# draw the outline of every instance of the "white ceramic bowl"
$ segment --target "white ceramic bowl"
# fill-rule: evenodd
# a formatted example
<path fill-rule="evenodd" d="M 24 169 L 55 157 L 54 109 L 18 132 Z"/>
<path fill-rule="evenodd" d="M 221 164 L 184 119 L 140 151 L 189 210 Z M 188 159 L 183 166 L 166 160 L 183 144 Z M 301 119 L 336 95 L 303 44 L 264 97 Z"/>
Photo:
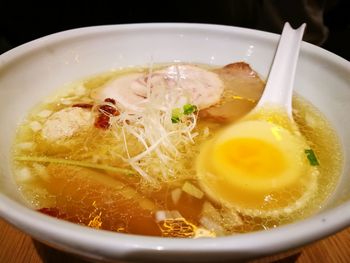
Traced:
<path fill-rule="evenodd" d="M 279 36 L 274 34 L 252 30 L 226 26 L 195 24 L 135 24 L 84 28 L 67 31 L 42 38 L 16 48 L 0 56 L 0 216 L 36 239 L 59 249 L 87 256 L 94 259 L 146 260 L 173 261 L 214 261 L 230 259 L 242 259 L 266 255 L 298 247 L 326 236 L 350 225 L 350 174 L 350 62 L 311 44 L 303 43 L 295 81 L 296 90 L 320 109 L 332 123 L 340 136 L 345 154 L 345 167 L 338 187 L 325 209 L 311 218 L 292 224 L 266 231 L 212 239 L 200 239 L 192 240 L 160 238 L 120 234 L 87 228 L 49 217 L 31 210 L 24 205 L 13 181 L 10 162 L 10 151 L 16 127 L 29 109 L 56 89 L 66 83 L 115 68 L 143 65 L 153 62 L 169 62 L 173 61 L 196 62 L 217 65 L 224 65 L 234 61 L 244 61 L 248 63 L 264 77 L 268 73 L 274 54 Z"/>

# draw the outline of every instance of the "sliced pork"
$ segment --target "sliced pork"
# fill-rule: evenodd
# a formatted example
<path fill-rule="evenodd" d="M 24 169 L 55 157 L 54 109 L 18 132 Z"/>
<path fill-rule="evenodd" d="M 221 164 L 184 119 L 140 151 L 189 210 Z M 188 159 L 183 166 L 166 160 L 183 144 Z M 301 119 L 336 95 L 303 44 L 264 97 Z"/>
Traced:
<path fill-rule="evenodd" d="M 192 104 L 196 105 L 199 109 L 203 109 L 215 104 L 219 101 L 223 92 L 224 88 L 223 82 L 216 73 L 203 69 L 193 65 L 173 65 L 161 70 L 156 71 L 150 74 L 145 74 L 139 73 L 131 74 L 112 80 L 100 89 L 94 94 L 94 97 L 102 101 L 106 98 L 114 98 L 120 105 L 126 109 L 135 110 L 142 110 L 142 104 L 147 98 L 150 92 L 156 87 L 164 87 L 170 89 L 178 88 L 183 90 L 183 93 L 188 96 Z"/>

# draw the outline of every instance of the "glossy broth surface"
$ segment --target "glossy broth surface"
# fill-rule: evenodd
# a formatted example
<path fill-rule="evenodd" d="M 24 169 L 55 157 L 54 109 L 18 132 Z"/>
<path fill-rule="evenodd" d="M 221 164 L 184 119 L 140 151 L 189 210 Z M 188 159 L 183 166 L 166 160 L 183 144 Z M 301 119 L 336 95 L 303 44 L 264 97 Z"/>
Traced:
<path fill-rule="evenodd" d="M 141 167 L 148 173 L 157 178 L 156 183 L 150 183 L 124 161 L 127 155 L 135 156 L 144 150 L 144 146 L 137 138 L 125 133 L 121 124 L 112 128 L 100 128 L 96 126 L 101 102 L 96 102 L 94 94 L 109 81 L 131 74 L 149 72 L 149 68 L 135 68 L 104 73 L 78 81 L 60 89 L 58 93 L 48 98 L 31 110 L 26 118 L 18 128 L 13 151 L 13 166 L 15 179 L 22 194 L 32 208 L 49 215 L 85 226 L 117 232 L 168 237 L 195 237 L 208 236 L 212 237 L 268 229 L 302 219 L 320 210 L 335 188 L 339 176 L 342 163 L 341 148 L 336 134 L 328 121 L 313 105 L 298 95 L 293 96 L 293 116 L 300 130 L 317 157 L 319 163 L 317 181 L 317 188 L 306 204 L 294 212 L 273 216 L 245 214 L 215 201 L 210 198 L 197 180 L 195 166 L 195 161 L 203 143 L 213 137 L 220 130 L 244 116 L 255 106 L 263 91 L 264 83 L 255 72 L 242 63 L 239 68 L 232 71 L 227 68 L 214 68 L 204 65 L 198 66 L 219 75 L 224 84 L 224 90 L 219 103 L 196 112 L 197 123 L 193 131 L 196 135 L 192 142 L 178 148 L 179 154 L 174 159 L 172 175 L 166 180 L 161 179 L 157 167 L 163 163 L 155 161 L 147 167 Z M 92 112 L 92 125 L 63 140 L 47 140 L 42 132 L 48 119 L 57 111 L 76 108 Z M 163 69 L 165 65 L 159 65 L 155 69 Z M 128 146 L 128 152 L 125 147 L 125 139 Z M 291 191 L 287 195 L 298 194 Z"/>

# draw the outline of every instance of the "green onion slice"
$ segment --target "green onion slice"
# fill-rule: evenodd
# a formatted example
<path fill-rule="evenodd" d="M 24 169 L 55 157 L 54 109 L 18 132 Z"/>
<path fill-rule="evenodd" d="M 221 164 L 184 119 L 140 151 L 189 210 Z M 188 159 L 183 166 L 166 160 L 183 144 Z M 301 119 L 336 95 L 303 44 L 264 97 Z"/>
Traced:
<path fill-rule="evenodd" d="M 313 150 L 311 149 L 305 149 L 305 151 L 304 151 L 308 159 L 311 166 L 318 166 L 319 164 L 318 160 Z"/>
<path fill-rule="evenodd" d="M 180 119 L 183 115 L 182 109 L 178 108 L 174 108 L 172 111 L 172 114 L 171 119 L 172 123 L 176 123 L 180 122 Z"/>
<path fill-rule="evenodd" d="M 197 107 L 195 105 L 189 104 L 185 104 L 183 107 L 183 111 L 185 115 L 188 115 L 197 111 Z"/>
<path fill-rule="evenodd" d="M 136 173 L 132 170 L 125 168 L 115 167 L 107 165 L 90 163 L 89 162 L 72 160 L 47 157 L 27 156 L 15 156 L 13 159 L 17 161 L 32 162 L 53 163 L 58 164 L 77 166 L 96 169 L 123 174 L 128 175 L 135 175 Z"/>

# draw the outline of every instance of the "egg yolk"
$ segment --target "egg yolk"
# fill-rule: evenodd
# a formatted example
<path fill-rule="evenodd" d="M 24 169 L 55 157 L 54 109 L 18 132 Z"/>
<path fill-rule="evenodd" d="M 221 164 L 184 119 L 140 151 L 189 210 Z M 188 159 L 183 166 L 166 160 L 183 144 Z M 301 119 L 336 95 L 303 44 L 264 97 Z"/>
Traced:
<path fill-rule="evenodd" d="M 273 145 L 262 140 L 251 138 L 236 138 L 225 142 L 218 146 L 213 154 L 218 156 L 216 157 L 221 160 L 222 169 L 238 169 L 244 176 L 269 178 L 277 176 L 287 168 L 286 161 L 283 155 L 279 149 Z"/>

